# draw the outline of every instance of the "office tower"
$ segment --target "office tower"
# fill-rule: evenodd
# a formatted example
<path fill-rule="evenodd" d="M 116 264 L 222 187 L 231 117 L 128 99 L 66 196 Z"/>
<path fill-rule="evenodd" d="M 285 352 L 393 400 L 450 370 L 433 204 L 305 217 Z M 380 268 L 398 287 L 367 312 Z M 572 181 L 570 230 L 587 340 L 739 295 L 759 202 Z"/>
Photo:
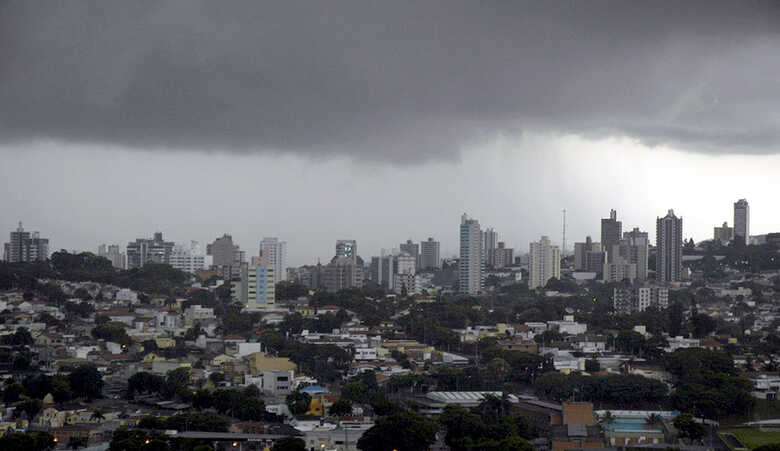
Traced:
<path fill-rule="evenodd" d="M 601 218 L 601 244 L 602 248 L 607 254 L 607 262 L 611 261 L 612 257 L 611 254 L 613 245 L 617 244 L 620 240 L 622 235 L 622 223 L 616 219 L 616 212 L 614 209 L 610 211 L 610 218 Z"/>
<path fill-rule="evenodd" d="M 355 240 L 338 240 L 336 243 L 336 257 L 344 257 L 352 261 L 352 263 L 357 264 L 357 245 Z"/>
<path fill-rule="evenodd" d="M 734 228 L 728 226 L 727 222 L 724 222 L 721 227 L 714 227 L 714 231 L 713 238 L 715 242 L 725 246 L 729 244 L 734 237 Z"/>
<path fill-rule="evenodd" d="M 440 247 L 440 243 L 429 236 L 428 241 L 421 241 L 420 246 L 421 256 L 420 269 L 424 270 L 431 269 L 441 269 Z"/>
<path fill-rule="evenodd" d="M 459 292 L 462 294 L 477 295 L 483 290 L 484 264 L 484 251 L 482 247 L 483 238 L 479 222 L 475 219 L 471 219 L 464 213 L 461 218 L 460 231 L 459 286 Z"/>
<path fill-rule="evenodd" d="M 195 272 L 206 268 L 206 256 L 202 252 L 198 242 L 196 241 L 191 241 L 189 246 L 175 244 L 169 258 L 169 264 L 174 268 L 186 272 L 194 274 Z"/>
<path fill-rule="evenodd" d="M 126 250 L 128 269 L 140 268 L 150 263 L 165 264 L 170 264 L 170 255 L 174 247 L 174 242 L 164 241 L 162 232 L 155 232 L 152 239 L 139 238 L 134 242 L 128 243 Z"/>
<path fill-rule="evenodd" d="M 487 228 L 482 234 L 482 240 L 483 252 L 486 266 L 495 267 L 495 249 L 497 248 L 498 236 L 497 232 L 492 228 Z"/>
<path fill-rule="evenodd" d="M 39 232 L 27 232 L 23 230 L 22 222 L 19 222 L 17 230 L 10 232 L 9 242 L 4 244 L 4 252 L 3 259 L 7 262 L 14 263 L 40 261 L 44 261 L 48 258 L 49 246 L 49 239 L 39 237 Z"/>
<path fill-rule="evenodd" d="M 276 283 L 286 279 L 286 265 L 287 243 L 284 241 L 279 241 L 278 238 L 272 237 L 264 237 L 260 244 L 259 260 L 261 265 L 265 265 L 272 266 L 274 269 L 275 277 L 277 278 Z"/>
<path fill-rule="evenodd" d="M 322 265 L 318 263 L 317 265 L 307 265 L 299 267 L 295 267 L 287 268 L 287 280 L 303 285 L 312 290 L 317 290 L 323 287 L 324 281 L 322 274 L 323 274 L 323 269 Z"/>
<path fill-rule="evenodd" d="M 98 256 L 103 257 L 109 260 L 114 268 L 119 269 L 126 269 L 126 257 L 125 253 L 121 252 L 119 245 L 111 245 L 101 244 L 98 248 Z"/>
<path fill-rule="evenodd" d="M 240 274 L 239 278 L 231 282 L 231 294 L 234 302 L 242 303 L 246 309 L 254 310 L 272 306 L 275 304 L 275 278 L 273 266 L 259 265 L 250 265 L 246 263 L 240 263 Z"/>
<path fill-rule="evenodd" d="M 223 279 L 229 280 L 240 277 L 241 265 L 244 261 L 244 252 L 240 250 L 239 246 L 234 244 L 232 240 L 232 236 L 228 234 L 223 234 L 223 236 L 218 238 L 212 243 L 207 245 L 206 254 L 212 257 L 211 269 L 216 270 Z"/>
<path fill-rule="evenodd" d="M 420 267 L 420 248 L 418 243 L 413 243 L 410 238 L 406 243 L 402 243 L 398 246 L 401 252 L 405 252 L 410 255 L 414 257 L 415 261 L 415 267 L 418 268 Z"/>
<path fill-rule="evenodd" d="M 746 199 L 741 199 L 734 203 L 734 239 L 739 244 L 749 244 L 749 228 L 750 216 L 749 205 Z"/>
<path fill-rule="evenodd" d="M 634 228 L 632 231 L 623 233 L 623 239 L 619 242 L 617 246 L 613 246 L 617 255 L 619 255 L 629 263 L 636 265 L 636 279 L 642 281 L 647 280 L 649 247 L 649 240 L 648 233 L 640 231 L 638 228 Z"/>
<path fill-rule="evenodd" d="M 530 243 L 529 271 L 529 289 L 543 288 L 551 278 L 555 278 L 560 279 L 560 250 L 557 246 L 553 246 L 547 236 L 542 236 L 539 242 L 534 242 Z"/>
<path fill-rule="evenodd" d="M 677 281 L 681 280 L 682 248 L 682 219 L 675 216 L 673 210 L 670 209 L 665 217 L 661 218 L 657 218 L 657 245 L 656 268 L 656 277 L 659 282 L 664 282 Z"/>
<path fill-rule="evenodd" d="M 496 249 L 493 252 L 493 267 L 497 269 L 503 268 L 509 266 L 513 264 L 513 248 L 507 248 L 504 242 L 498 242 Z"/>

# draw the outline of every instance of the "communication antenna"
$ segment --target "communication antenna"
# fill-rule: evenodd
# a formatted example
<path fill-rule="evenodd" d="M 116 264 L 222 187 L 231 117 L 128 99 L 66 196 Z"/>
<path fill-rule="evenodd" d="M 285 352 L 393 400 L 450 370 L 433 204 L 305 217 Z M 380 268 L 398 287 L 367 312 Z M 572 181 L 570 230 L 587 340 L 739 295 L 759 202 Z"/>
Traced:
<path fill-rule="evenodd" d="M 566 209 L 561 210 L 563 214 L 562 241 L 562 246 L 561 255 L 564 259 L 566 256 Z"/>

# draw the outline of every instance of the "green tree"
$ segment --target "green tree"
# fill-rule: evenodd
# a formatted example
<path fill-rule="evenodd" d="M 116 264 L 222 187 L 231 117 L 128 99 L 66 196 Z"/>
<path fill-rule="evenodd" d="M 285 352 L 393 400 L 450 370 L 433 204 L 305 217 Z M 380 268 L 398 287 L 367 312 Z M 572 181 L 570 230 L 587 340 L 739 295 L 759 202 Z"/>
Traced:
<path fill-rule="evenodd" d="M 684 413 L 679 415 L 674 419 L 673 423 L 675 427 L 679 432 L 679 437 L 683 439 L 687 438 L 692 442 L 697 442 L 703 438 L 706 433 L 706 430 L 704 425 L 696 420 L 690 413 Z"/>
<path fill-rule="evenodd" d="M 348 415 L 352 413 L 352 403 L 348 400 L 344 399 L 340 399 L 333 403 L 329 409 L 328 414 L 335 416 L 343 416 Z"/>
<path fill-rule="evenodd" d="M 598 360 L 596 359 L 587 359 L 585 362 L 585 371 L 592 373 L 599 372 L 600 370 L 600 364 Z"/>
<path fill-rule="evenodd" d="M 366 451 L 370 450 L 383 451 L 401 450 L 408 451 L 424 451 L 434 442 L 438 426 L 435 422 L 411 410 L 407 410 L 387 416 L 379 418 L 373 427 L 366 431 L 358 441 L 357 445 L 358 449 Z"/>
<path fill-rule="evenodd" d="M 56 445 L 54 436 L 43 432 L 11 432 L 0 436 L 0 448 L 4 451 L 45 451 L 52 450 Z"/>
<path fill-rule="evenodd" d="M 89 364 L 85 364 L 77 367 L 68 375 L 68 380 L 74 395 L 78 397 L 84 397 L 88 399 L 102 398 L 102 391 L 104 383 L 101 375 L 96 366 Z"/>
<path fill-rule="evenodd" d="M 41 400 L 37 399 L 28 399 L 23 401 L 16 407 L 19 412 L 23 412 L 28 420 L 32 422 L 36 415 L 41 411 L 42 405 Z"/>
<path fill-rule="evenodd" d="M 270 451 L 306 451 L 306 444 L 304 440 L 300 438 L 296 437 L 289 436 L 276 441 L 272 447 Z"/>
<path fill-rule="evenodd" d="M 286 403 L 289 409 L 293 415 L 301 415 L 306 413 L 309 409 L 311 401 L 311 396 L 307 393 L 299 391 L 295 391 L 286 396 Z"/>
<path fill-rule="evenodd" d="M 87 447 L 88 443 L 88 437 L 79 435 L 71 435 L 68 441 L 67 445 L 70 449 L 75 450 Z"/>
<path fill-rule="evenodd" d="M 24 393 L 25 389 L 21 383 L 15 381 L 8 384 L 3 392 L 3 399 L 6 404 L 17 402 L 20 398 L 20 396 Z"/>

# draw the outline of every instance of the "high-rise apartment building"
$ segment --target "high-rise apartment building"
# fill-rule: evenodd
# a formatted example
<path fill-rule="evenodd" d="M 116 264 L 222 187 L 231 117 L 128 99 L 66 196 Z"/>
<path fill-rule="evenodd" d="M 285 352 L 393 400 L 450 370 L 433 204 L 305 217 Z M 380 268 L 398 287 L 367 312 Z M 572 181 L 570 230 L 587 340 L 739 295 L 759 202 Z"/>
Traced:
<path fill-rule="evenodd" d="M 626 315 L 645 311 L 648 308 L 653 307 L 659 309 L 665 309 L 668 305 L 668 288 L 648 285 L 636 289 L 624 287 L 625 288 L 615 288 L 613 291 L 613 307 L 616 314 L 621 315 Z"/>
<path fill-rule="evenodd" d="M 421 257 L 420 258 L 420 269 L 424 270 L 429 269 L 441 269 L 440 247 L 440 243 L 429 236 L 428 241 L 422 241 L 420 244 Z"/>
<path fill-rule="evenodd" d="M 193 274 L 197 271 L 207 268 L 206 263 L 206 255 L 202 253 L 201 247 L 197 241 L 191 241 L 189 246 L 175 244 L 169 256 L 169 264 L 176 269 Z"/>
<path fill-rule="evenodd" d="M 163 240 L 163 232 L 155 232 L 152 239 L 140 238 L 133 242 L 128 243 L 126 250 L 128 269 L 140 268 L 150 263 L 170 264 L 170 256 L 173 250 L 175 243 Z"/>
<path fill-rule="evenodd" d="M 43 261 L 48 258 L 49 246 L 49 239 L 45 238 L 40 238 L 39 232 L 28 232 L 24 230 L 21 222 L 19 222 L 17 230 L 10 232 L 9 242 L 4 244 L 4 253 L 3 258 L 6 262 L 15 263 L 39 261 Z"/>
<path fill-rule="evenodd" d="M 482 246 L 483 238 L 479 222 L 475 219 L 471 219 L 464 213 L 461 218 L 460 231 L 459 287 L 460 294 L 478 295 L 483 289 L 485 258 Z"/>
<path fill-rule="evenodd" d="M 507 248 L 505 242 L 498 242 L 496 247 L 493 252 L 493 267 L 496 269 L 504 268 L 513 264 L 513 248 Z"/>
<path fill-rule="evenodd" d="M 623 233 L 623 238 L 618 244 L 613 246 L 614 254 L 619 257 L 627 263 L 636 265 L 636 279 L 643 281 L 647 279 L 648 269 L 649 241 L 648 233 L 640 231 L 637 227 L 631 231 Z"/>
<path fill-rule="evenodd" d="M 337 240 L 336 245 L 336 257 L 344 257 L 352 261 L 352 263 L 357 264 L 357 245 L 355 240 Z"/>
<path fill-rule="evenodd" d="M 734 203 L 734 240 L 741 244 L 749 244 L 749 228 L 750 216 L 749 205 L 746 199 L 741 199 Z"/>
<path fill-rule="evenodd" d="M 248 310 L 254 310 L 272 306 L 275 304 L 275 278 L 273 266 L 259 265 L 250 265 L 243 262 L 240 266 L 240 277 L 231 282 L 231 293 L 234 302 L 238 302 L 244 305 Z"/>
<path fill-rule="evenodd" d="M 682 219 L 675 216 L 674 212 L 670 209 L 665 217 L 661 218 L 657 218 L 657 234 L 656 279 L 660 282 L 681 281 L 682 255 Z"/>
<path fill-rule="evenodd" d="M 574 266 L 576 271 L 594 272 L 601 275 L 603 271 L 603 266 L 606 261 L 605 252 L 603 252 L 601 244 L 597 242 L 592 242 L 591 237 L 587 236 L 585 242 L 574 242 Z"/>
<path fill-rule="evenodd" d="M 498 239 L 498 233 L 492 228 L 487 228 L 482 234 L 482 242 L 483 252 L 485 260 L 485 265 L 493 267 L 495 266 L 495 251 L 497 247 Z"/>
<path fill-rule="evenodd" d="M 223 234 L 223 236 L 218 238 L 212 243 L 207 245 L 206 254 L 212 257 L 211 268 L 219 273 L 222 278 L 229 280 L 236 278 L 240 278 L 241 268 L 241 264 L 245 261 L 244 252 L 240 250 L 239 246 L 233 243 L 232 236 L 228 234 Z"/>
<path fill-rule="evenodd" d="M 620 241 L 622 234 L 622 223 L 616 219 L 616 210 L 612 209 L 610 212 L 610 218 L 601 218 L 601 244 L 602 248 L 607 254 L 607 262 L 611 261 L 612 257 L 612 246 L 616 244 Z"/>
<path fill-rule="evenodd" d="M 399 246 L 401 252 L 405 252 L 415 258 L 415 264 L 416 268 L 420 268 L 420 247 L 418 243 L 414 243 L 411 239 L 407 239 L 406 243 L 401 243 Z"/>
<path fill-rule="evenodd" d="M 529 289 L 534 289 L 544 287 L 551 278 L 556 278 L 560 279 L 560 250 L 557 246 L 553 246 L 547 236 L 542 236 L 539 242 L 534 242 L 530 243 L 529 265 L 529 278 L 528 285 Z"/>
<path fill-rule="evenodd" d="M 724 246 L 729 244 L 734 237 L 734 228 L 728 226 L 727 222 L 724 222 L 721 227 L 714 227 L 713 238 L 715 242 L 719 243 Z"/>
<path fill-rule="evenodd" d="M 119 245 L 111 245 L 101 244 L 98 248 L 98 256 L 103 257 L 109 260 L 114 268 L 119 269 L 126 269 L 126 257 L 125 253 L 121 252 Z"/>
<path fill-rule="evenodd" d="M 286 279 L 287 244 L 285 241 L 279 241 L 278 238 L 272 237 L 264 237 L 260 244 L 259 261 L 260 265 L 273 266 L 277 283 Z"/>
<path fill-rule="evenodd" d="M 363 280 L 363 267 L 348 257 L 343 255 L 336 255 L 331 262 L 324 267 L 324 287 L 329 292 L 335 292 L 349 288 L 361 288 Z"/>

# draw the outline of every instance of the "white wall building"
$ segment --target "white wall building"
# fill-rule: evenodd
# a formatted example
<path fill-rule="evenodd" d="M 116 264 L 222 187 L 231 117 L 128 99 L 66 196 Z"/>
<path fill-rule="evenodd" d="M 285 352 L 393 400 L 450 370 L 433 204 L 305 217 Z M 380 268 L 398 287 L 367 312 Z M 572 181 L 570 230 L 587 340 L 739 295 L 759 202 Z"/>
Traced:
<path fill-rule="evenodd" d="M 461 218 L 460 231 L 460 249 L 459 272 L 459 292 L 462 294 L 477 295 L 482 291 L 484 282 L 484 273 L 485 259 L 484 250 L 482 246 L 482 235 L 479 222 L 475 219 L 471 219 L 464 213 Z"/>
<path fill-rule="evenodd" d="M 170 253 L 169 260 L 170 265 L 174 268 L 185 272 L 192 273 L 207 268 L 206 255 L 201 251 L 197 241 L 191 241 L 189 246 L 181 245 L 175 245 Z"/>
<path fill-rule="evenodd" d="M 534 242 L 530 243 L 529 280 L 528 285 L 530 290 L 540 287 L 544 287 L 551 278 L 556 278 L 560 279 L 560 250 L 557 246 L 553 246 L 547 236 L 542 236 L 539 242 Z"/>
<path fill-rule="evenodd" d="M 275 237 L 264 237 L 260 243 L 260 247 L 259 264 L 273 267 L 275 271 L 275 283 L 286 279 L 287 252 L 287 243 Z"/>

